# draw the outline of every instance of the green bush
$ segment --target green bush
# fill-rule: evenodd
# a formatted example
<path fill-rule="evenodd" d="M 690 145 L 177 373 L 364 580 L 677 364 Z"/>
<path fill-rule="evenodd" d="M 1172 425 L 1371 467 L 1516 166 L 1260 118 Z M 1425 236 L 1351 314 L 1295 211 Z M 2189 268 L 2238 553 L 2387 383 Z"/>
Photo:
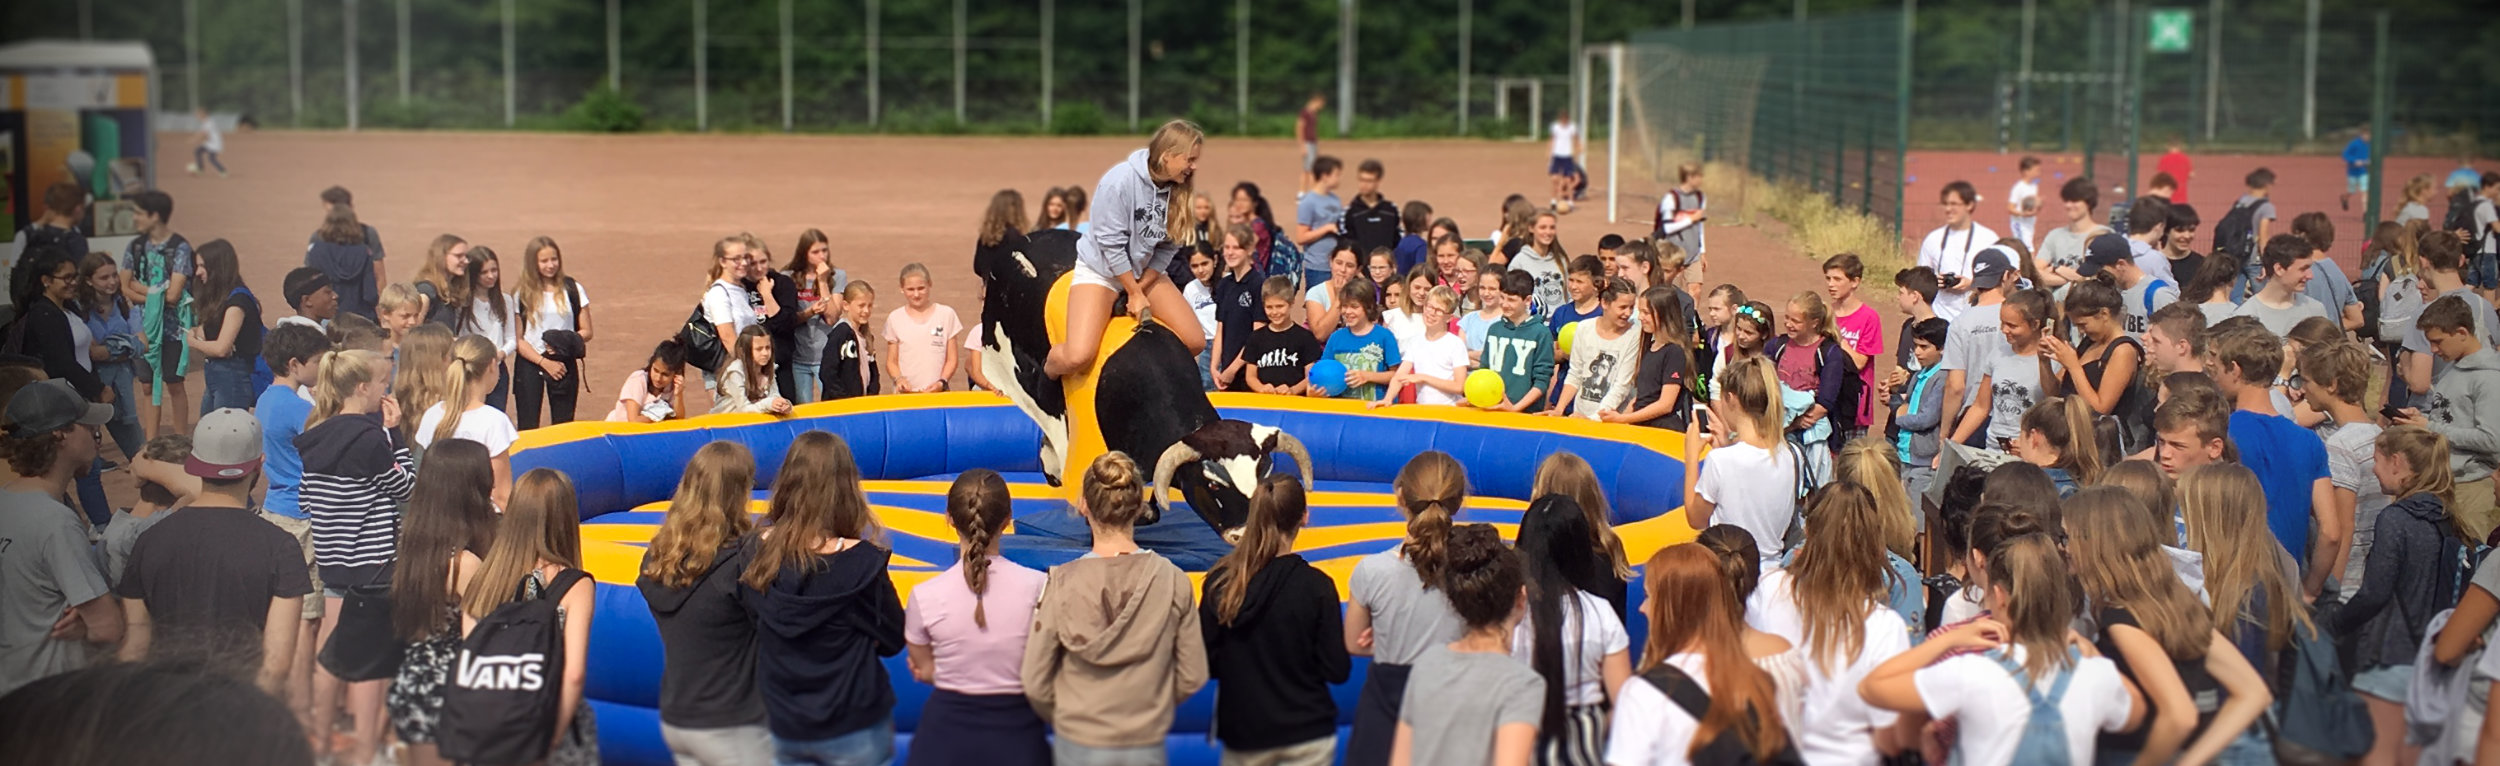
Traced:
<path fill-rule="evenodd" d="M 1097 135 L 1111 132 L 1111 121 L 1098 105 L 1088 102 L 1076 101 L 1054 104 L 1049 127 L 1051 133 L 1059 135 Z"/>
<path fill-rule="evenodd" d="M 582 99 L 567 109 L 561 122 L 565 129 L 583 132 L 621 133 L 641 131 L 645 123 L 645 111 L 642 106 L 620 92 L 601 85 L 586 92 Z"/>

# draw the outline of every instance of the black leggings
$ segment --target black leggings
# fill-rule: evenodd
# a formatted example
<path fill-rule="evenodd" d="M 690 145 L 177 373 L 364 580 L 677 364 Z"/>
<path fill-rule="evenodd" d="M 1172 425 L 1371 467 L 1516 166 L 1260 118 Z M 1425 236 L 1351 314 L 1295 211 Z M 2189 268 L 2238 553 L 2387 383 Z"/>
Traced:
<path fill-rule="evenodd" d="M 543 369 L 536 364 L 522 360 L 513 365 L 513 400 L 520 429 L 525 430 L 539 427 L 541 391 L 549 407 L 549 425 L 567 423 L 575 419 L 581 367 L 578 360 L 567 362 L 568 371 L 562 380 L 551 380 Z"/>

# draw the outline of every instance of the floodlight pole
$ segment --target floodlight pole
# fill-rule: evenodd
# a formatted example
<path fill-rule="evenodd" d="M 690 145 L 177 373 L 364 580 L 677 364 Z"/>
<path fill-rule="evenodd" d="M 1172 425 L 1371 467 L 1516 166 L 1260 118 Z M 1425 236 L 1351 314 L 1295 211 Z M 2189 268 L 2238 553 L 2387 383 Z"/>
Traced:
<path fill-rule="evenodd" d="M 1053 72 L 1055 17 L 1055 0 L 1040 0 L 1040 11 L 1039 56 L 1041 121 L 1046 131 L 1053 120 Z"/>
<path fill-rule="evenodd" d="M 708 47 L 707 0 L 692 0 L 692 30 L 697 128 L 699 132 L 708 130 L 708 71 L 707 51 Z"/>
<path fill-rule="evenodd" d="M 197 0 L 184 0 L 182 7 L 185 46 L 185 76 L 188 102 L 191 110 L 195 112 L 201 108 L 199 89 L 199 36 L 197 18 Z M 348 37 L 349 43 L 348 48 L 353 51 L 353 34 Z"/>
<path fill-rule="evenodd" d="M 399 101 L 403 106 L 409 101 L 411 94 L 410 45 L 410 4 L 412 0 L 395 0 L 395 67 Z"/>
<path fill-rule="evenodd" d="M 865 59 L 867 90 L 867 121 L 873 127 L 879 123 L 880 114 L 879 59 L 880 37 L 880 0 L 865 0 Z"/>
<path fill-rule="evenodd" d="M 606 0 L 606 37 L 608 70 L 607 75 L 608 86 L 613 91 L 621 90 L 621 26 L 619 0 Z M 410 0 L 401 0 L 403 9 Z"/>
<path fill-rule="evenodd" d="M 1141 0 L 1130 0 L 1127 4 L 1128 82 L 1127 105 L 1127 127 L 1132 133 L 1138 129 L 1140 122 L 1139 111 L 1140 107 L 1139 96 L 1141 70 L 1140 61 L 1141 54 L 1142 22 Z"/>
<path fill-rule="evenodd" d="M 1587 62 L 1590 52 L 1584 46 L 1584 0 L 1571 0 L 1568 6 L 1569 17 L 1568 22 L 1569 49 L 1572 53 L 1571 66 L 1568 74 L 1573 80 L 1571 112 L 1573 119 L 1585 136 L 1589 106 L 1588 68 Z"/>
<path fill-rule="evenodd" d="M 1250 8 L 1249 0 L 1236 0 L 1235 6 L 1236 26 L 1236 132 L 1247 133 L 1248 92 Z"/>
<path fill-rule="evenodd" d="M 2303 139 L 2314 139 L 2316 135 L 2316 89 L 2320 15 L 2321 11 L 2320 0 L 2307 0 L 2305 22 L 2302 109 Z"/>
<path fill-rule="evenodd" d="M 786 133 L 794 129 L 793 79 L 794 59 L 793 36 L 794 14 L 792 0 L 779 0 L 778 7 L 780 19 L 779 30 L 781 77 L 781 96 L 782 128 Z"/>
<path fill-rule="evenodd" d="M 956 124 L 961 126 L 966 120 L 966 37 L 967 15 L 966 0 L 954 0 L 952 9 L 953 88 L 953 111 Z M 782 0 L 786 4 L 790 0 Z"/>
<path fill-rule="evenodd" d="M 2224 0 L 2211 0 L 2207 22 L 2208 33 L 2206 82 L 2204 112 L 2204 139 L 2209 142 L 2215 138 L 2221 80 L 2221 29 L 2223 22 Z"/>
<path fill-rule="evenodd" d="M 515 36 L 515 0 L 500 0 L 502 46 L 504 78 L 504 123 L 507 128 L 514 126 L 516 118 L 517 76 Z"/>
<path fill-rule="evenodd" d="M 346 124 L 349 131 L 359 130 L 360 125 L 360 83 L 358 47 L 354 42 L 358 39 L 357 28 L 358 0 L 343 0 L 344 47 L 345 90 L 346 100 Z"/>
<path fill-rule="evenodd" d="M 303 58 L 302 54 L 303 42 L 302 26 L 303 22 L 302 0 L 288 0 L 286 5 L 289 64 L 288 73 L 291 114 L 291 123 L 300 127 L 303 109 Z"/>
<path fill-rule="evenodd" d="M 2018 77 L 2016 83 L 2017 96 L 2013 118 L 2016 122 L 2016 144 L 2028 150 L 2029 108 L 2036 33 L 2036 0 L 2024 0 L 2021 13 L 2021 36 L 2019 52 Z"/>
<path fill-rule="evenodd" d="M 1458 31 L 1458 133 L 1463 136 L 1469 132 L 1471 89 L 1472 19 L 1473 0 L 1459 0 Z"/>
<path fill-rule="evenodd" d="M 1340 0 L 1340 32 L 1338 86 L 1338 127 L 1340 136 L 1351 136 L 1356 108 L 1355 93 L 1355 77 L 1357 62 L 1357 5 L 1360 0 Z"/>

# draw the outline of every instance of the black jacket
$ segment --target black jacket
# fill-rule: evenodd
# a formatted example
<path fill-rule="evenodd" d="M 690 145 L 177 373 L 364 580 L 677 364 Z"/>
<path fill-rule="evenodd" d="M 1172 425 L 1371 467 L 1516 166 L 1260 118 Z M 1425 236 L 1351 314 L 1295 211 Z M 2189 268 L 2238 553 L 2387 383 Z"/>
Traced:
<path fill-rule="evenodd" d="M 873 339 L 862 334 L 858 327 L 847 322 L 838 322 L 829 332 L 824 356 L 821 362 L 820 379 L 823 390 L 820 399 L 829 401 L 879 393 L 881 384 L 879 368 L 874 359 Z"/>
<path fill-rule="evenodd" d="M 1358 262 L 1368 263 L 1371 252 L 1378 248 L 1394 248 L 1402 235 L 1400 215 L 1396 204 L 1384 196 L 1375 204 L 1366 204 L 1359 195 L 1348 199 L 1345 210 L 1343 224 L 1345 234 L 1353 240 L 1357 248 Z"/>
<path fill-rule="evenodd" d="M 1229 748 L 1251 750 L 1281 747 L 1332 735 L 1336 731 L 1337 709 L 1329 687 L 1348 680 L 1351 661 L 1343 640 L 1342 613 L 1334 581 L 1295 554 L 1278 557 L 1252 575 L 1242 605 L 1230 626 L 1218 619 L 1222 574 L 1207 576 L 1198 608 L 1212 678 L 1218 681 L 1214 735 Z"/>
<path fill-rule="evenodd" d="M 799 316 L 802 309 L 796 279 L 776 271 L 768 273 L 766 286 L 780 311 L 772 315 L 759 317 L 771 341 L 775 360 L 777 390 L 795 394 L 797 388 L 795 375 L 796 367 L 792 363 L 797 343 L 797 332 L 807 321 Z"/>
<path fill-rule="evenodd" d="M 716 553 L 709 569 L 688 587 L 668 587 L 645 573 L 636 582 L 658 627 L 664 652 L 659 703 L 662 722 L 683 728 L 718 728 L 759 724 L 765 720 L 765 711 L 756 681 L 756 626 L 738 603 L 740 568 L 730 564 L 737 559 L 738 547 L 732 544 Z M 651 555 L 646 552 L 646 569 Z"/>
<path fill-rule="evenodd" d="M 829 739 L 860 731 L 889 717 L 897 701 L 881 657 L 892 657 L 905 649 L 904 610 L 888 570 L 891 552 L 867 543 L 818 559 L 817 568 L 785 567 L 768 589 L 736 588 L 741 605 L 755 621 L 758 639 L 757 674 L 771 732 L 778 738 L 806 741 Z M 760 537 L 749 536 L 729 566 L 740 573 L 761 550 Z"/>
<path fill-rule="evenodd" d="M 67 380 L 85 398 L 93 402 L 102 396 L 103 385 L 97 375 L 79 364 L 79 360 L 89 353 L 90 349 L 77 346 L 69 322 L 84 322 L 50 300 L 37 294 L 27 305 L 19 307 L 21 314 L 14 326 L 8 328 L 9 342 L 19 344 L 14 352 L 41 360 L 45 374 L 51 378 Z"/>
<path fill-rule="evenodd" d="M 2328 628 L 2356 648 L 2346 665 L 2360 670 L 2410 664 L 2434 614 L 2457 603 L 2467 574 L 2463 546 L 2449 521 L 2445 507 L 2433 494 L 2416 493 L 2390 504 L 2377 515 L 2374 543 L 2367 559 L 2361 586 L 2349 601 L 2331 613 Z"/>

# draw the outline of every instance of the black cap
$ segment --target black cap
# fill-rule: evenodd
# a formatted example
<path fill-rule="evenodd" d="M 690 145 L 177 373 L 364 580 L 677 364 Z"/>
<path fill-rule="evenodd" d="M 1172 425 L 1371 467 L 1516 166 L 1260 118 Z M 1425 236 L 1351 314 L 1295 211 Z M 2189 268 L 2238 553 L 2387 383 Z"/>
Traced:
<path fill-rule="evenodd" d="M 2078 272 L 2087 277 L 2097 276 L 2104 268 L 2123 262 L 2130 262 L 2133 256 L 2131 246 L 2126 238 L 2113 233 L 2096 236 L 2087 243 L 2087 254 L 2078 267 Z"/>
<path fill-rule="evenodd" d="M 2007 276 L 2014 268 L 2011 255 L 2007 249 L 2001 246 L 1990 246 L 1977 254 L 1973 259 L 1973 271 L 1971 282 L 1972 288 L 1982 290 L 1995 288 L 2002 284 Z"/>

